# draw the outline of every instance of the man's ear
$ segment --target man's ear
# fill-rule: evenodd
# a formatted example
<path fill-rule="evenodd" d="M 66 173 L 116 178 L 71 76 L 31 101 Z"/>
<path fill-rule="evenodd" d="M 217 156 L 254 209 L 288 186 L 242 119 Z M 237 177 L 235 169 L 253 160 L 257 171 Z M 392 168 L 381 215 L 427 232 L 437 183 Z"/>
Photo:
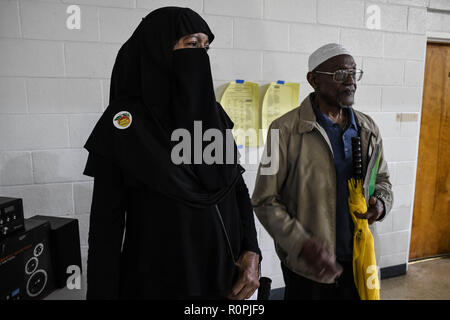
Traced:
<path fill-rule="evenodd" d="M 311 72 L 308 72 L 307 75 L 307 79 L 310 85 L 316 90 L 317 86 L 315 75 Z"/>

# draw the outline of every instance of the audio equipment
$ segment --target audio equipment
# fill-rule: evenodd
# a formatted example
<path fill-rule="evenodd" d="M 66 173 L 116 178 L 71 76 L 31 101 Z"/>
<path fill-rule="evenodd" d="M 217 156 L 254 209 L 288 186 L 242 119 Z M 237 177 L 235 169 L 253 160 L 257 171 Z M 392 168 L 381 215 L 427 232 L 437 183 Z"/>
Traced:
<path fill-rule="evenodd" d="M 22 199 L 4 197 L 0 197 L 0 240 L 17 231 L 23 230 L 24 226 L 24 220 Z"/>
<path fill-rule="evenodd" d="M 52 260 L 52 264 L 55 277 L 55 284 L 57 288 L 62 288 L 66 286 L 67 278 L 72 274 L 67 272 L 67 268 L 70 266 L 78 266 L 81 274 L 82 270 L 79 229 L 78 220 L 70 218 L 37 215 L 32 218 L 36 220 L 47 221 L 50 223 L 50 248 Z"/>
<path fill-rule="evenodd" d="M 0 241 L 0 300 L 29 300 L 42 299 L 54 290 L 53 273 L 49 248 L 50 240 L 50 226 L 49 222 L 37 220 L 32 218 L 24 220 L 24 229 L 15 233 Z"/>

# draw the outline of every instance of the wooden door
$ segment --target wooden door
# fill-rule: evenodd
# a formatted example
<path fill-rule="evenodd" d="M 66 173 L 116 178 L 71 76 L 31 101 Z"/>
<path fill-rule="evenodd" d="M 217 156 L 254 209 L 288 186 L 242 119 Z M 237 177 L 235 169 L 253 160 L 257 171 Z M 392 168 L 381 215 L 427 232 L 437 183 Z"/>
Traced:
<path fill-rule="evenodd" d="M 428 43 L 427 47 L 422 111 L 415 193 L 410 250 L 409 259 L 415 259 L 450 253 L 450 117 L 450 45 L 446 44 Z"/>

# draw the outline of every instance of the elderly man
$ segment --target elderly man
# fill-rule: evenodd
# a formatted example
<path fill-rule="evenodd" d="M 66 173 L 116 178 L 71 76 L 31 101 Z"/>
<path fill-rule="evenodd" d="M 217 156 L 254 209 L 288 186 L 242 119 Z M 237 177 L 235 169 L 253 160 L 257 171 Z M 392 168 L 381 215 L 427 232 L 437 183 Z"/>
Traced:
<path fill-rule="evenodd" d="M 277 253 L 280 259 L 285 283 L 285 299 L 360 299 L 353 280 L 352 260 L 353 244 L 353 223 L 349 212 L 347 180 L 352 176 L 352 137 L 359 136 L 361 140 L 363 169 L 367 167 L 369 151 L 382 142 L 378 127 L 370 117 L 352 108 L 356 89 L 363 72 L 356 68 L 355 62 L 349 51 L 337 44 L 327 44 L 316 50 L 309 58 L 309 71 L 306 79 L 315 90 L 296 108 L 272 122 L 270 129 L 279 129 L 279 147 L 269 151 L 272 135 L 268 135 L 266 146 L 267 155 L 277 153 L 276 157 L 269 157 L 278 160 L 279 169 L 275 174 L 266 175 L 261 171 L 263 160 L 260 165 L 252 200 L 256 215 L 274 240 Z M 383 219 L 390 211 L 393 199 L 387 164 L 382 153 L 374 193 L 370 199 L 367 214 L 357 216 L 368 219 L 370 224 Z"/>

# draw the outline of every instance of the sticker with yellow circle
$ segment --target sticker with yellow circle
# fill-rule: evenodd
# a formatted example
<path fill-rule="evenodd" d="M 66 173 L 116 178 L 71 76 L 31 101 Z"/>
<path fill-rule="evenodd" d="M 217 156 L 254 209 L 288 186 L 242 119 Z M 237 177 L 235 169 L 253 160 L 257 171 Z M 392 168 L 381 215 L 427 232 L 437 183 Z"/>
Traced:
<path fill-rule="evenodd" d="M 130 113 L 126 111 L 122 111 L 118 113 L 113 117 L 113 122 L 115 127 L 119 129 L 124 129 L 128 128 L 131 124 L 132 120 L 132 117 Z"/>

